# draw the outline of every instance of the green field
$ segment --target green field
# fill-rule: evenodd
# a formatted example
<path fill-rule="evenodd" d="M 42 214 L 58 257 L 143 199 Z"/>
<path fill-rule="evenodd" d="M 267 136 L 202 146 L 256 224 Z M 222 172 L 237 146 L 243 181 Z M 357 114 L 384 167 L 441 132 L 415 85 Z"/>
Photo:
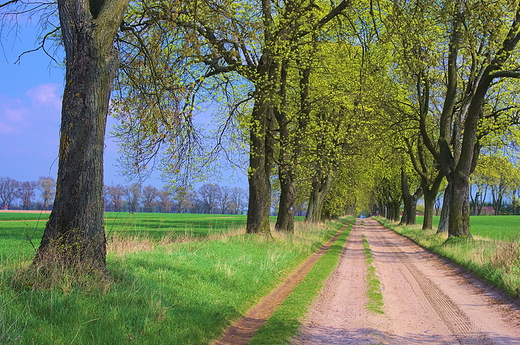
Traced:
<path fill-rule="evenodd" d="M 72 279 L 68 272 L 57 272 L 50 280 L 52 285 L 43 285 L 33 271 L 26 269 L 34 254 L 31 242 L 37 247 L 45 223 L 30 221 L 0 223 L 0 344 L 204 344 L 215 338 L 220 332 L 278 284 L 296 267 L 342 227 L 342 223 L 329 223 L 325 226 L 309 226 L 299 223 L 295 235 L 273 234 L 274 238 L 244 234 L 245 216 L 150 214 L 109 214 L 105 216 L 109 248 L 116 248 L 108 253 L 107 264 L 109 280 L 87 275 L 80 280 Z M 126 248 L 114 247 L 114 241 Z M 216 238 L 204 241 L 203 237 Z M 175 237 L 185 242 L 175 242 Z"/>
<path fill-rule="evenodd" d="M 110 212 L 105 214 L 105 230 L 109 239 L 113 236 L 133 238 L 145 238 L 157 241 L 166 238 L 171 241 L 175 241 L 219 235 L 235 231 L 239 228 L 246 226 L 246 215 L 219 215 L 159 213 L 122 213 Z M 34 247 L 38 246 L 43 234 L 46 222 L 49 216 L 48 214 L 29 213 L 14 213 L 0 212 L 0 262 L 3 260 L 30 256 L 34 255 Z M 296 219 L 301 220 L 302 216 Z"/>
<path fill-rule="evenodd" d="M 520 216 L 501 215 L 499 216 L 485 215 L 487 216 L 472 216 L 470 219 L 471 232 L 473 236 L 483 237 L 495 239 L 520 239 Z M 433 216 L 433 226 L 437 228 L 439 221 L 439 216 Z M 417 216 L 417 224 L 422 224 L 423 220 L 423 216 Z"/>

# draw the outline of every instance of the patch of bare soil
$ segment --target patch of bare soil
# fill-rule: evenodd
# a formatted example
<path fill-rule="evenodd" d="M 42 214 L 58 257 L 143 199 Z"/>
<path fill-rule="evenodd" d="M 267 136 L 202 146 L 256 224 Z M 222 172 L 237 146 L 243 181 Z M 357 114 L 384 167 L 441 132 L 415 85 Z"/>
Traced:
<path fill-rule="evenodd" d="M 319 297 L 312 307 L 298 335 L 292 340 L 293 345 L 312 344 L 501 344 L 520 344 L 520 310 L 515 302 L 451 264 L 426 251 L 409 240 L 381 226 L 377 221 L 368 219 L 358 220 L 352 231 L 337 268 L 329 278 Z M 362 244 L 362 235 L 368 239 L 374 258 L 374 264 L 381 283 L 384 303 L 384 316 L 366 310 L 366 266 Z"/>
<path fill-rule="evenodd" d="M 294 273 L 290 275 L 287 279 L 256 305 L 246 312 L 246 315 L 232 324 L 229 328 L 225 330 L 223 334 L 219 339 L 212 343 L 212 345 L 232 345 L 247 344 L 249 340 L 254 334 L 263 325 L 276 309 L 302 280 L 312 268 L 318 260 L 329 248 L 339 236 L 346 228 L 346 225 L 328 242 L 296 269 Z"/>

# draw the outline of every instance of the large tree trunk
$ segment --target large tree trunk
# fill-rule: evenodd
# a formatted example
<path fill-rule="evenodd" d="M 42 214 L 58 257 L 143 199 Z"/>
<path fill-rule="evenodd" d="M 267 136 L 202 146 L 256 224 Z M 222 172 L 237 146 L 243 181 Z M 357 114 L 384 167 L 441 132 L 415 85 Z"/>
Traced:
<path fill-rule="evenodd" d="M 442 173 L 439 171 L 437 176 L 433 182 L 432 186 L 428 189 L 428 184 L 426 180 L 422 181 L 426 184 L 423 187 L 424 195 L 424 199 L 425 209 L 422 229 L 424 230 L 429 229 L 433 229 L 433 221 L 434 205 L 443 177 Z"/>
<path fill-rule="evenodd" d="M 290 233 L 294 233 L 294 221 L 295 209 L 294 204 L 296 196 L 296 192 L 292 174 L 289 171 L 284 173 L 280 173 L 279 180 L 280 178 L 280 186 L 281 190 L 280 197 L 279 210 L 277 219 L 275 227 L 278 231 L 281 231 Z"/>
<path fill-rule="evenodd" d="M 470 214 L 469 191 L 469 176 L 462 175 L 457 178 L 457 177 L 452 180 L 452 193 L 450 202 L 449 225 L 449 236 L 458 236 L 456 237 L 464 236 L 471 237 L 470 228 Z"/>
<path fill-rule="evenodd" d="M 246 232 L 250 233 L 270 235 L 270 225 L 269 220 L 271 204 L 271 189 L 270 176 L 272 171 L 273 161 L 273 153 L 274 139 L 272 135 L 273 123 L 272 92 L 271 94 L 264 87 L 258 86 L 255 92 L 255 103 L 252 115 L 252 127 L 250 131 L 250 163 L 248 180 L 249 184 L 249 197 Z"/>
<path fill-rule="evenodd" d="M 305 220 L 311 222 L 320 222 L 321 220 L 323 203 L 327 194 L 330 189 L 332 182 L 332 177 L 330 174 L 325 178 L 322 177 L 322 173 L 320 172 L 313 178 L 312 187 L 309 199 L 309 203 Z"/>
<path fill-rule="evenodd" d="M 448 181 L 448 183 L 444 192 L 440 218 L 438 227 L 437 232 L 439 234 L 448 232 L 449 222 L 449 215 L 451 199 L 452 189 L 452 183 Z"/>
<path fill-rule="evenodd" d="M 276 230 L 290 233 L 294 233 L 294 204 L 296 196 L 295 187 L 295 178 L 297 167 L 297 153 L 301 151 L 297 144 L 291 141 L 289 127 L 289 120 L 286 108 L 286 92 L 288 69 L 288 60 L 283 60 L 281 68 L 280 85 L 280 89 L 279 93 L 281 101 L 281 105 L 279 109 L 274 110 L 275 117 L 279 128 L 279 148 L 278 167 L 280 187 L 280 192 L 279 207 L 277 219 L 275 226 Z"/>
<path fill-rule="evenodd" d="M 103 157 L 106 121 L 111 90 L 119 62 L 119 54 L 112 44 L 128 4 L 128 0 L 113 1 L 106 4 L 101 1 L 92 6 L 83 1 L 58 0 L 58 6 L 63 40 L 66 52 L 66 83 L 63 97 L 60 135 L 59 164 L 56 195 L 52 212 L 44 232 L 42 240 L 34 261 L 37 266 L 56 263 L 61 265 L 105 270 L 106 265 L 106 242 L 103 221 Z"/>
<path fill-rule="evenodd" d="M 407 175 L 403 168 L 401 172 L 401 182 L 402 194 L 404 206 L 403 216 L 401 222 L 402 224 L 411 225 L 416 225 L 416 211 L 417 203 L 418 199 L 423 195 L 422 188 L 420 188 L 412 195 L 410 193 Z"/>

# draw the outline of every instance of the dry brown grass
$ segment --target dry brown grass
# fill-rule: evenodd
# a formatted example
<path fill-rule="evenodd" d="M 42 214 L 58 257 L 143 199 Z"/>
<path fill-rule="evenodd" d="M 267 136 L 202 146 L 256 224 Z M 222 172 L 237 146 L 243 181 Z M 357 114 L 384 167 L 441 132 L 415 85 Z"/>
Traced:
<path fill-rule="evenodd" d="M 245 228 L 239 228 L 229 232 L 213 234 L 206 237 L 195 237 L 187 233 L 182 236 L 174 236 L 173 233 L 165 236 L 159 239 L 154 239 L 146 235 L 134 236 L 128 236 L 116 233 L 111 235 L 107 240 L 107 252 L 122 256 L 129 253 L 147 251 L 152 251 L 155 247 L 160 246 L 168 245 L 176 243 L 197 242 L 212 240 L 218 240 L 235 236 L 241 235 L 245 233 Z"/>
<path fill-rule="evenodd" d="M 520 264 L 520 247 L 518 241 L 494 241 L 495 243 L 496 249 L 493 254 L 489 259 L 490 263 L 493 268 L 497 269 L 501 268 L 507 273 L 511 272 L 512 269 Z"/>

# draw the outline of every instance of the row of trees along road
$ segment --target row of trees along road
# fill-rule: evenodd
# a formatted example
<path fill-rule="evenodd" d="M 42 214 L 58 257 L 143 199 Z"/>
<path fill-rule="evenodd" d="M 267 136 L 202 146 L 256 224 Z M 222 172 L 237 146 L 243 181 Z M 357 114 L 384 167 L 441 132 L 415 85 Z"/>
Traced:
<path fill-rule="evenodd" d="M 277 230 L 293 232 L 294 206 L 307 199 L 309 221 L 370 208 L 395 218 L 403 202 L 405 222 L 414 222 L 416 201 L 424 195 L 426 210 L 424 228 L 431 227 L 431 210 L 443 180 L 447 180 L 440 231 L 447 230 L 450 236 L 471 236 L 469 220 L 469 180 L 481 153 L 489 149 L 500 150 L 514 142 L 518 115 L 517 80 L 520 75 L 517 44 L 520 38 L 520 7 L 516 2 L 471 0 L 439 1 L 424 0 L 352 1 L 266 0 L 256 1 L 202 1 L 57 0 L 61 34 L 41 37 L 57 37 L 65 50 L 66 80 L 63 102 L 57 191 L 54 208 L 34 263 L 38 264 L 79 262 L 95 268 L 105 269 L 105 238 L 102 222 L 103 204 L 102 163 L 104 134 L 112 85 L 116 85 L 110 109 L 120 122 L 116 132 L 123 150 L 128 174 L 139 173 L 156 165 L 174 180 L 203 167 L 227 145 L 249 151 L 249 193 L 247 233 L 269 234 L 269 214 L 273 186 L 280 190 Z M 214 147 L 208 152 L 192 119 L 200 106 L 220 114 Z M 5 26 L 14 22 L 5 20 L 9 14 L 42 9 L 42 4 L 13 0 L 0 4 Z"/>

